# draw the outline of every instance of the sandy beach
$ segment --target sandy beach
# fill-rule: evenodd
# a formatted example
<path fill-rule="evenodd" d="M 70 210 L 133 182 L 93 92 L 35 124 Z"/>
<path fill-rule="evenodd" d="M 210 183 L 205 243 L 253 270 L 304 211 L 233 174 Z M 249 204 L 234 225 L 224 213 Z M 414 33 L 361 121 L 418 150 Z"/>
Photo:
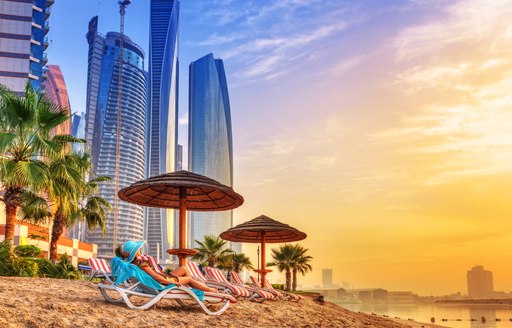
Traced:
<path fill-rule="evenodd" d="M 365 327 L 396 328 L 432 326 L 413 322 L 401 322 L 377 316 L 351 312 L 331 303 L 321 305 L 308 298 L 298 303 L 279 301 L 267 301 L 262 304 L 242 300 L 232 306 L 220 316 L 208 316 L 197 307 L 181 308 L 174 301 L 164 300 L 154 308 L 146 311 L 130 310 L 124 305 L 114 305 L 106 302 L 98 291 L 96 283 L 85 281 L 76 281 L 11 277 L 0 277 L 0 327 L 29 327 L 33 328 L 82 327 L 158 327 L 171 325 L 177 327 L 335 327 Z"/>

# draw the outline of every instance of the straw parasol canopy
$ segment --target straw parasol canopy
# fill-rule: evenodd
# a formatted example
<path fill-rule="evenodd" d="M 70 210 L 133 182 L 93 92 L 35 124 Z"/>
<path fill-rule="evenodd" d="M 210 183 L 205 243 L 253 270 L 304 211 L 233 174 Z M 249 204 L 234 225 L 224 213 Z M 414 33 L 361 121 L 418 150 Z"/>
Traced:
<path fill-rule="evenodd" d="M 261 215 L 256 218 L 231 228 L 220 234 L 221 239 L 238 242 L 261 243 L 261 270 L 254 270 L 261 274 L 261 281 L 264 282 L 265 280 L 266 273 L 272 270 L 265 270 L 265 243 L 279 243 L 297 241 L 305 239 L 307 237 L 306 233 L 299 231 L 299 230 L 288 225 L 272 219 L 264 215 Z"/>
<path fill-rule="evenodd" d="M 222 211 L 236 208 L 243 204 L 244 200 L 242 196 L 237 193 L 231 188 L 211 178 L 187 171 L 183 170 L 152 177 L 139 181 L 127 187 L 120 190 L 118 194 L 120 199 L 129 202 L 144 206 L 163 208 L 172 208 L 179 209 L 179 249 L 168 250 L 168 254 L 177 255 L 180 260 L 180 265 L 184 265 L 186 257 L 196 252 L 196 250 L 186 249 L 186 210 L 201 211 Z"/>
<path fill-rule="evenodd" d="M 200 211 L 222 211 L 236 208 L 243 204 L 244 200 L 242 196 L 237 193 L 231 188 L 219 182 L 208 177 L 191 172 L 183 170 L 152 177 L 139 181 L 127 187 L 120 190 L 118 194 L 120 199 L 140 205 L 152 207 L 165 208 L 180 208 L 180 188 L 186 190 L 186 202 L 187 210 Z"/>
<path fill-rule="evenodd" d="M 262 232 L 265 232 L 265 239 L 266 243 L 277 243 L 297 241 L 305 239 L 308 235 L 288 225 L 272 219 L 264 215 L 261 215 L 256 218 L 231 228 L 221 234 L 220 238 L 231 241 L 239 242 L 260 243 Z"/>

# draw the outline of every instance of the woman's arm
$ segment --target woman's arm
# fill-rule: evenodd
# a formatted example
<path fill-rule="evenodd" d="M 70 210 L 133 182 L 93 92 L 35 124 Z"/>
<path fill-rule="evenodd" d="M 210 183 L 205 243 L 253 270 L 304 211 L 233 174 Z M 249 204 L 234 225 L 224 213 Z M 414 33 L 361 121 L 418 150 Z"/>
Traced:
<path fill-rule="evenodd" d="M 158 274 L 154 271 L 152 269 L 148 264 L 147 266 L 143 266 L 141 269 L 151 276 L 154 279 L 158 282 L 163 285 L 167 285 L 172 284 L 174 283 L 170 281 L 165 279 L 165 278 Z"/>

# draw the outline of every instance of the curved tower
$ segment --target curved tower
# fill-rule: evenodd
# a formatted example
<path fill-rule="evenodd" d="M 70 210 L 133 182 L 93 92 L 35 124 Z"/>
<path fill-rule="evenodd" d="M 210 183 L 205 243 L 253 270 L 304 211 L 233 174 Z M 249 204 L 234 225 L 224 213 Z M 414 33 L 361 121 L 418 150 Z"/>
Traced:
<path fill-rule="evenodd" d="M 175 171 L 176 165 L 177 124 L 178 104 L 178 34 L 179 0 L 151 0 L 150 11 L 150 28 L 149 67 L 150 79 L 149 128 L 147 140 L 148 155 L 147 160 L 147 176 L 150 177 Z M 174 210 L 151 208 L 146 208 L 145 237 L 147 241 L 149 255 L 161 257 L 166 255 L 164 250 L 174 246 Z"/>
<path fill-rule="evenodd" d="M 44 92 L 47 99 L 57 105 L 64 109 L 66 109 L 68 114 L 70 113 L 70 103 L 64 78 L 61 70 L 58 65 L 48 65 L 46 72 L 46 79 L 42 83 L 42 87 Z M 71 120 L 67 120 L 56 128 L 54 132 L 56 134 L 71 134 Z"/>
<path fill-rule="evenodd" d="M 233 187 L 233 157 L 232 134 L 229 96 L 223 62 L 219 59 L 214 59 L 213 54 L 209 54 L 190 64 L 189 79 L 189 170 L 212 178 L 228 186 Z M 189 237 L 190 246 L 195 247 L 194 239 L 202 242 L 204 235 L 218 235 L 232 226 L 232 211 L 223 211 L 219 212 L 191 212 L 190 218 Z"/>
<path fill-rule="evenodd" d="M 120 166 L 119 187 L 123 188 L 137 181 L 144 179 L 145 173 L 146 95 L 146 79 L 144 69 L 144 55 L 143 50 L 126 36 L 123 39 L 123 74 L 121 111 Z M 119 73 L 119 52 L 120 34 L 116 32 L 109 32 L 105 37 L 96 34 L 96 38 L 102 39 L 103 49 L 101 57 L 101 64 L 98 68 L 99 76 L 92 76 L 91 84 L 98 83 L 94 88 L 97 92 L 93 136 L 92 151 L 95 175 L 111 176 L 113 180 L 116 173 L 116 157 Z M 117 243 L 121 244 L 128 240 L 140 240 L 144 238 L 143 230 L 144 226 L 143 207 L 122 201 L 119 204 L 119 212 L 117 228 Z M 114 213 L 110 212 L 107 219 L 107 230 L 105 236 L 97 229 L 89 234 L 87 240 L 92 243 L 98 244 L 98 255 L 104 257 L 112 257 L 114 235 Z M 114 204 L 115 185 L 113 181 L 100 185 L 100 195 L 106 199 L 110 204 Z"/>

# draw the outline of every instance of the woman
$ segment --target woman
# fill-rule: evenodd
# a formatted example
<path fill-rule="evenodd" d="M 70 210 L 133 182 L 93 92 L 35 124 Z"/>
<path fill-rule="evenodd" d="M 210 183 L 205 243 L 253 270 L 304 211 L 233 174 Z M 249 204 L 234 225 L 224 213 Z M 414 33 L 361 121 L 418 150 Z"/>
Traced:
<path fill-rule="evenodd" d="M 196 289 L 208 292 L 218 292 L 216 288 L 211 288 L 200 282 L 192 278 L 185 267 L 181 266 L 173 271 L 169 274 L 156 273 L 150 266 L 148 262 L 143 260 L 140 256 L 141 254 L 141 249 L 145 242 L 143 241 L 139 241 L 135 242 L 130 240 L 126 242 L 121 246 L 117 247 L 116 251 L 116 255 L 122 258 L 126 262 L 132 263 L 151 276 L 155 280 L 162 285 L 166 285 L 175 284 L 179 286 L 182 285 L 187 285 Z"/>

